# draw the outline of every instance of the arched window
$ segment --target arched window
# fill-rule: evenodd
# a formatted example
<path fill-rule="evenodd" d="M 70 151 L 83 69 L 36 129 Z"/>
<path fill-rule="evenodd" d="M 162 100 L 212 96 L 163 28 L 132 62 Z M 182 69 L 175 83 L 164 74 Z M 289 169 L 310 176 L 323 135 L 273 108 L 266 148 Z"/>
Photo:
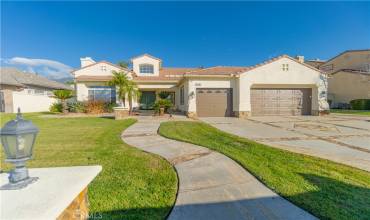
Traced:
<path fill-rule="evenodd" d="M 139 65 L 140 73 L 151 74 L 155 73 L 154 72 L 154 68 L 153 65 L 149 64 L 141 64 Z"/>

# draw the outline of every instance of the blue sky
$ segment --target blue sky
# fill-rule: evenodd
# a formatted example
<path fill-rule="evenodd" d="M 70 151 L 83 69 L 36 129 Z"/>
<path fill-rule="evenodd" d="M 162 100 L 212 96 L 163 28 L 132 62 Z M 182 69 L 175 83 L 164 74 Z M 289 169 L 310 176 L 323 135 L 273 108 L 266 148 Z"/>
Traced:
<path fill-rule="evenodd" d="M 280 54 L 303 55 L 309 59 L 317 58 L 328 59 L 345 50 L 370 48 L 370 2 L 299 2 L 234 2 L 230 3 L 220 2 L 185 2 L 181 3 L 169 2 L 107 2 L 1 2 L 1 66 L 13 65 L 27 71 L 32 71 L 55 78 L 67 76 L 70 69 L 79 67 L 79 57 L 90 56 L 96 60 L 107 60 L 115 63 L 120 60 L 128 60 L 132 57 L 144 53 L 149 53 L 162 59 L 164 66 L 187 67 L 222 65 L 252 65 Z"/>

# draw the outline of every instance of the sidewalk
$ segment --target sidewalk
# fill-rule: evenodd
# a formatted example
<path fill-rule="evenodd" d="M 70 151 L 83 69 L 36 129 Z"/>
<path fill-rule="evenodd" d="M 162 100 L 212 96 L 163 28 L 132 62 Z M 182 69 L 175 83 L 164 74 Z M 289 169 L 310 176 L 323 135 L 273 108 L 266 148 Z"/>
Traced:
<path fill-rule="evenodd" d="M 168 219 L 269 219 L 299 220 L 302 219 L 316 219 L 315 217 L 294 205 L 276 194 L 261 183 L 257 179 L 231 159 L 221 154 L 199 146 L 168 139 L 156 134 L 162 120 L 155 119 L 150 117 L 139 117 L 138 122 L 127 129 L 123 132 L 122 137 L 123 141 L 130 145 L 152 153 L 160 155 L 172 163 L 176 169 L 179 177 L 179 185 L 178 194 L 175 205 Z"/>

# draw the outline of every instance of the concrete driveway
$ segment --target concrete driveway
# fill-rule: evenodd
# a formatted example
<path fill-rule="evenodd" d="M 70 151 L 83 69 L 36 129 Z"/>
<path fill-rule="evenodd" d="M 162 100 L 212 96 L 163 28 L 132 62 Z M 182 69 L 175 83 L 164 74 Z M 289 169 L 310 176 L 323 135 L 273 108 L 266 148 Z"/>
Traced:
<path fill-rule="evenodd" d="M 370 117 L 338 115 L 333 115 L 319 117 L 317 116 L 280 116 L 258 117 L 251 117 L 247 119 L 229 118 L 201 118 L 199 119 L 214 126 L 221 130 L 243 137 L 275 147 L 291 151 L 319 157 L 359 168 L 370 172 Z"/>

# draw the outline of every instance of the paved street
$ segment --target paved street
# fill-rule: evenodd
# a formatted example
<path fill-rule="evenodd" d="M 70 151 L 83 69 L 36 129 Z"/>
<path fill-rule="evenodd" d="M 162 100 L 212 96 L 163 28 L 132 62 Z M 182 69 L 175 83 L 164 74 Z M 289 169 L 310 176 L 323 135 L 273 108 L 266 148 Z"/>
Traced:
<path fill-rule="evenodd" d="M 359 168 L 365 170 L 370 171 L 370 117 L 339 115 L 319 116 L 281 116 L 259 117 L 251 117 L 247 119 L 210 117 L 200 119 L 222 130 L 233 134 L 260 142 L 275 147 L 295 152 L 302 153 L 327 159 Z"/>

